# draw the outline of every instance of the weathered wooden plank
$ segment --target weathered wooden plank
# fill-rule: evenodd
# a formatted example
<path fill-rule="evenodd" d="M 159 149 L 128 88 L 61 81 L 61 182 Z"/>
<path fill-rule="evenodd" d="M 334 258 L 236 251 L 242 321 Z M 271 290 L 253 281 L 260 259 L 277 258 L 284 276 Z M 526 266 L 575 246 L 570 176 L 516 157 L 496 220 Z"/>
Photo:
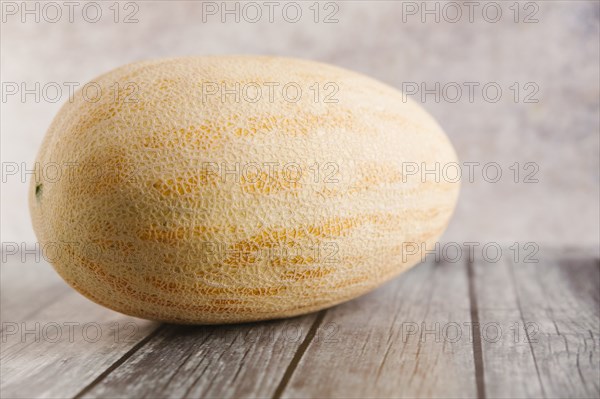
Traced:
<path fill-rule="evenodd" d="M 113 396 L 208 397 L 324 397 L 467 397 L 599 397 L 600 271 L 598 260 L 581 257 L 557 260 L 555 251 L 536 264 L 512 263 L 507 256 L 499 263 L 487 263 L 480 259 L 466 266 L 462 263 L 424 263 L 369 295 L 326 311 L 294 319 L 232 326 L 187 327 L 166 325 L 155 331 L 156 324 L 122 316 L 93 304 L 66 286 L 47 264 L 3 264 L 2 269 L 2 311 L 1 388 L 3 397 L 109 397 Z M 139 329 L 133 337 L 128 326 L 133 320 Z M 471 322 L 479 322 L 479 327 L 472 328 Z"/>
<path fill-rule="evenodd" d="M 81 397 L 168 397 L 172 398 L 187 397 L 259 397 L 272 396 L 296 352 L 308 336 L 309 341 L 315 333 L 311 328 L 324 312 L 291 319 L 226 326 L 206 326 L 190 327 L 170 325 L 161 329 L 160 333 L 122 364 L 100 381 L 81 392 Z"/>
<path fill-rule="evenodd" d="M 600 397 L 600 342 L 600 317 L 599 312 L 600 268 L 598 259 L 581 259 L 569 260 L 541 255 L 540 263 L 535 264 L 520 262 L 514 264 L 511 269 L 513 273 L 519 305 L 524 322 L 528 323 L 527 337 L 529 341 L 545 397 Z"/>
<path fill-rule="evenodd" d="M 466 267 L 464 263 L 449 263 L 437 264 L 427 262 L 412 269 L 371 294 L 329 310 L 323 322 L 323 331 L 330 330 L 330 336 L 315 337 L 308 347 L 281 393 L 283 397 L 446 397 L 472 397 L 477 395 L 472 344 L 469 338 L 470 311 Z"/>
<path fill-rule="evenodd" d="M 47 263 L 22 264 L 18 261 L 2 265 L 2 316 L 0 388 L 3 397 L 72 397 L 143 340 L 157 327 L 156 323 L 128 317 L 104 308 L 86 299 L 64 284 Z"/>
<path fill-rule="evenodd" d="M 482 349 L 483 384 L 485 388 L 485 396 L 490 398 L 503 397 L 510 398 L 543 397 L 543 387 L 538 375 L 532 350 L 526 336 L 524 321 L 522 317 L 509 259 L 505 256 L 496 263 L 488 263 L 479 256 L 470 267 L 472 271 L 472 282 L 476 298 L 476 310 L 478 318 Z"/>

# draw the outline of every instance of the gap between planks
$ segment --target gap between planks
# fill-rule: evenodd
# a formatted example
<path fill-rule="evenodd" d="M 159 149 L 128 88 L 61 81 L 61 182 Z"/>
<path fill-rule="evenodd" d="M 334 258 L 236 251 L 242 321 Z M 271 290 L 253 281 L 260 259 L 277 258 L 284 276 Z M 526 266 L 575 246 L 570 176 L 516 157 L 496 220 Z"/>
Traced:
<path fill-rule="evenodd" d="M 466 262 L 470 308 L 471 324 L 471 328 L 473 351 L 473 358 L 474 362 L 477 397 L 481 399 L 486 399 L 485 379 L 483 353 L 480 325 L 477 297 L 477 289 L 475 279 L 474 264 L 474 260 L 469 258 Z"/>
<path fill-rule="evenodd" d="M 324 320 L 327 309 L 318 312 L 317 316 L 303 341 L 296 351 L 293 357 L 272 396 L 273 399 L 279 399 L 281 396 L 307 348 L 310 343 L 314 338 L 318 329 Z M 103 372 L 93 381 L 81 390 L 78 394 L 74 396 L 74 399 L 81 399 L 97 385 L 101 382 L 111 373 L 120 366 L 137 352 L 145 345 L 159 334 L 168 325 L 162 324 L 132 348 Z"/>
<path fill-rule="evenodd" d="M 81 398 L 103 380 L 114 370 L 122 364 L 133 355 L 141 348 L 145 345 L 152 339 L 159 334 L 159 332 L 165 328 L 165 324 L 161 324 L 153 331 L 145 337 L 111 365 L 105 370 L 95 379 L 78 393 L 74 397 L 74 399 L 79 399 Z"/>
<path fill-rule="evenodd" d="M 271 399 L 279 399 L 285 389 L 298 365 L 308 346 L 315 336 L 318 329 L 324 320 L 327 309 L 320 311 L 317 317 L 313 323 L 307 335 L 297 350 L 286 370 Z"/>

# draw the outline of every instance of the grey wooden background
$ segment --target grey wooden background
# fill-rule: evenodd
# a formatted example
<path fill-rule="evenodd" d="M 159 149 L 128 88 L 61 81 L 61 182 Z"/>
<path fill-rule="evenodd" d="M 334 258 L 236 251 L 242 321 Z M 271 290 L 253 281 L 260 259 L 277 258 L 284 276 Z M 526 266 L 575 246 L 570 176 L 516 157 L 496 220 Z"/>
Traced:
<path fill-rule="evenodd" d="M 228 326 L 188 326 L 166 325 L 125 316 L 95 305 L 68 287 L 44 260 L 22 262 L 18 255 L 10 257 L 1 266 L 1 373 L 0 394 L 1 398 L 66 397 L 258 397 L 281 398 L 328 397 L 488 397 L 596 398 L 600 396 L 600 270 L 598 259 L 579 252 L 544 251 L 538 255 L 539 263 L 514 262 L 508 252 L 496 263 L 465 259 L 455 262 L 428 260 L 366 296 L 318 313 L 290 319 Z"/>

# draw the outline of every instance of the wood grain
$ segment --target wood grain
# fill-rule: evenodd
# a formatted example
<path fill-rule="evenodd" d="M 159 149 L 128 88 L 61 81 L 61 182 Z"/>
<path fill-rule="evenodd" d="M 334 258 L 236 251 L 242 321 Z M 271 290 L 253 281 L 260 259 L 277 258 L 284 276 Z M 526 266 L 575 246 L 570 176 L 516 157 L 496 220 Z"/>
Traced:
<path fill-rule="evenodd" d="M 463 332 L 464 324 L 470 321 L 466 268 L 463 263 L 436 264 L 429 262 L 420 265 L 373 293 L 330 310 L 325 317 L 324 326 L 330 326 L 335 335 L 311 342 L 282 396 L 287 397 L 441 397 L 476 396 L 476 385 L 472 346 Z"/>
<path fill-rule="evenodd" d="M 11 262 L 1 265 L 2 340 L 0 353 L 2 397 L 208 397 L 231 398 L 269 397 L 276 398 L 325 397 L 479 397 L 483 398 L 562 397 L 596 398 L 600 396 L 600 267 L 598 259 L 584 252 L 541 252 L 538 263 L 515 262 L 509 252 L 498 263 L 479 258 L 437 263 L 430 259 L 367 295 L 322 312 L 297 318 L 250 324 L 190 327 L 158 324 L 125 316 L 95 305 L 65 285 L 48 264 Z"/>
<path fill-rule="evenodd" d="M 544 397 L 564 397 L 568 391 L 570 397 L 583 397 L 596 398 L 600 396 L 600 374 L 599 309 L 600 273 L 598 259 L 574 260 L 551 258 L 543 256 L 538 264 L 518 262 L 512 265 L 512 269 L 520 307 L 524 322 L 529 326 L 527 333 Z"/>
<path fill-rule="evenodd" d="M 2 264 L 2 330 L 0 356 L 1 360 L 0 385 L 2 396 L 7 398 L 62 397 L 72 397 L 135 346 L 141 342 L 157 327 L 155 323 L 125 316 L 96 305 L 65 285 L 47 263 L 22 264 L 18 262 Z"/>
<path fill-rule="evenodd" d="M 480 257 L 475 259 L 473 267 L 473 282 L 477 299 L 477 309 L 482 348 L 482 355 L 484 376 L 485 396 L 490 398 L 503 397 L 517 398 L 530 397 L 543 397 L 543 389 L 538 376 L 532 351 L 524 331 L 525 327 L 521 312 L 511 269 L 513 264 L 505 259 L 495 263 L 488 263 Z"/>
<path fill-rule="evenodd" d="M 81 397 L 114 397 L 120 395 L 131 397 L 261 397 L 272 396 L 299 346 L 304 342 L 317 316 L 313 315 L 285 320 L 232 326 L 210 326 L 190 327 L 165 325 L 153 339 L 98 384 L 83 392 Z"/>

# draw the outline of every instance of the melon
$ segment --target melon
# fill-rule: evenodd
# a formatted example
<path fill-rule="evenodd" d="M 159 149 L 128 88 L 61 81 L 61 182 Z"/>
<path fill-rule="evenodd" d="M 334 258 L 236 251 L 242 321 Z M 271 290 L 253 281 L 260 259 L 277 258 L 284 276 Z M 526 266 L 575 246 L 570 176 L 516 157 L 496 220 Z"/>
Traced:
<path fill-rule="evenodd" d="M 184 324 L 236 323 L 294 316 L 323 309 L 365 294 L 421 261 L 425 248 L 432 248 L 446 227 L 457 202 L 459 183 L 430 172 L 456 162 L 456 155 L 445 133 L 428 113 L 399 91 L 364 75 L 314 61 L 264 56 L 205 56 L 147 61 L 130 64 L 104 74 L 81 88 L 59 111 L 42 142 L 30 188 L 30 209 L 34 229 L 45 255 L 60 276 L 81 294 L 103 306 L 135 317 Z"/>

